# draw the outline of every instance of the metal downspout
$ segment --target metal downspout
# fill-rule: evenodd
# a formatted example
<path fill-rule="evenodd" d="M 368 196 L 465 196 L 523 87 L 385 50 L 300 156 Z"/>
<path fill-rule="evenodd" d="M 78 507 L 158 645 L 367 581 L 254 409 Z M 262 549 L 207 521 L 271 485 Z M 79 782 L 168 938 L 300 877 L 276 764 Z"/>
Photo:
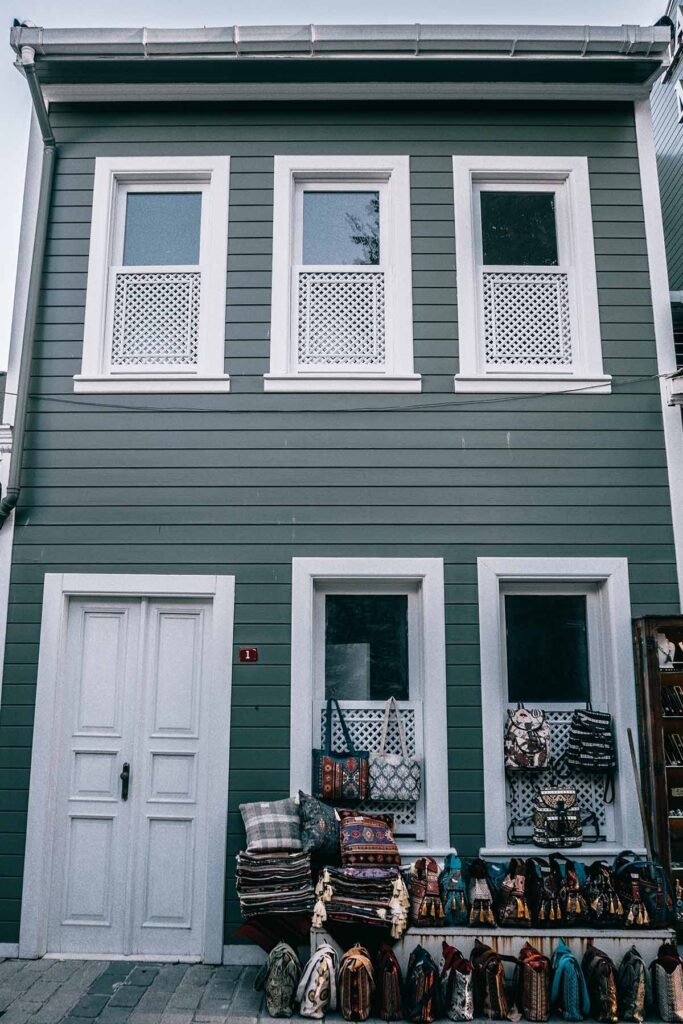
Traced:
<path fill-rule="evenodd" d="M 56 154 L 56 143 L 35 68 L 35 51 L 30 47 L 23 47 L 16 64 L 25 74 L 44 145 L 34 239 L 27 297 L 27 305 L 23 334 L 13 430 L 13 445 L 6 493 L 0 502 L 0 529 L 18 503 L 19 497 L 32 360 L 37 312 L 45 249 L 50 201 Z"/>

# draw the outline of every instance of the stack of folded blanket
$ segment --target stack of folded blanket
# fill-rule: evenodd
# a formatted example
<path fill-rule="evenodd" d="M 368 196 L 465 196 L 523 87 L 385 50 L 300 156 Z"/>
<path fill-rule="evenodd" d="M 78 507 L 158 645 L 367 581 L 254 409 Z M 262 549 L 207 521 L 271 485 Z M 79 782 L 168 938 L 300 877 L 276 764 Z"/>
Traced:
<path fill-rule="evenodd" d="M 316 888 L 316 902 L 312 922 L 314 927 L 322 927 L 325 921 L 334 921 L 346 923 L 358 923 L 391 929 L 392 938 L 399 939 L 407 928 L 409 899 L 406 887 L 398 867 L 340 867 L 325 867 L 321 873 Z"/>
<path fill-rule="evenodd" d="M 310 913 L 314 905 L 314 892 L 311 874 L 310 855 L 299 852 L 239 853 L 237 857 L 236 878 L 241 911 L 244 919 L 267 914 L 292 913 Z"/>

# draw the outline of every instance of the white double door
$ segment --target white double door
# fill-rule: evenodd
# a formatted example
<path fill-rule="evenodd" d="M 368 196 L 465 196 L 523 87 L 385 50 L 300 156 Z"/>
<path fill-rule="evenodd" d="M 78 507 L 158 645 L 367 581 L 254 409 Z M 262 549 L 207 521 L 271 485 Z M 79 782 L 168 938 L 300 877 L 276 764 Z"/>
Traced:
<path fill-rule="evenodd" d="M 210 673 L 211 602 L 200 599 L 70 599 L 58 704 L 59 753 L 54 780 L 55 830 L 52 848 L 47 952 L 127 955 L 202 956 L 206 898 L 223 900 L 223 892 L 207 894 L 207 794 L 209 777 Z"/>

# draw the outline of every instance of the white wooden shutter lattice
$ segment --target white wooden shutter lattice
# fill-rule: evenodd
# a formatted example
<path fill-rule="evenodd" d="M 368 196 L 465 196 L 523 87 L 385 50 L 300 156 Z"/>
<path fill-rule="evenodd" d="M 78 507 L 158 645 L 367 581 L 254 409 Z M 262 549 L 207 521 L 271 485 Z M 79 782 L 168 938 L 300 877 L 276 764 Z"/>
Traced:
<path fill-rule="evenodd" d="M 298 306 L 297 355 L 299 365 L 311 369 L 315 367 L 341 368 L 345 367 L 383 369 L 386 358 L 385 331 L 385 274 L 380 271 L 302 271 L 298 272 Z"/>
<path fill-rule="evenodd" d="M 151 365 L 192 366 L 198 364 L 198 351 L 201 281 L 201 271 L 152 272 L 119 270 L 115 272 L 112 327 L 111 366 L 146 367 Z"/>
<path fill-rule="evenodd" d="M 562 272 L 544 271 L 482 271 L 485 361 L 488 369 L 502 370 L 511 368 L 537 370 L 555 367 L 570 371 L 573 363 L 568 275 Z"/>
<path fill-rule="evenodd" d="M 340 701 L 344 719 L 356 749 L 370 751 L 379 749 L 380 745 L 385 706 L 383 702 L 358 702 Z M 423 840 L 425 833 L 424 809 L 425 803 L 425 771 L 422 763 L 422 792 L 418 804 L 395 801 L 389 802 L 368 800 L 359 805 L 359 809 L 374 813 L 391 813 L 395 822 L 395 834 L 399 837 L 410 837 Z M 399 701 L 398 705 L 400 710 L 409 754 L 424 760 L 422 701 Z M 385 749 L 389 753 L 402 753 L 395 719 L 391 716 Z M 347 748 L 337 714 L 333 712 L 332 743 L 333 750 L 342 751 Z M 326 718 L 326 703 L 318 702 L 320 729 L 320 745 L 324 745 Z"/>

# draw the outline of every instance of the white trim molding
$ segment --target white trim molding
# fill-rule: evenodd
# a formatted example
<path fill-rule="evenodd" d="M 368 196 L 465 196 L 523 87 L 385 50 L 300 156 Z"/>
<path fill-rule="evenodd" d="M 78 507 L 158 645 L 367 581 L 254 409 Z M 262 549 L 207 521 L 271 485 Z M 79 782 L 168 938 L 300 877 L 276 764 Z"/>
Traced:
<path fill-rule="evenodd" d="M 270 372 L 264 377 L 264 390 L 269 391 L 420 391 L 420 376 L 414 373 L 410 208 L 410 169 L 408 156 L 276 156 L 274 162 L 273 252 Z M 296 300 L 299 278 L 296 268 L 301 264 L 303 203 L 302 191 L 305 186 L 320 189 L 371 189 L 379 192 L 380 265 L 374 266 L 330 266 L 329 272 L 380 275 L 384 286 L 383 304 L 385 359 L 376 366 L 300 364 L 298 359 Z M 311 266 L 310 270 L 322 273 L 329 270 L 326 266 Z"/>
<path fill-rule="evenodd" d="M 290 757 L 290 786 L 293 794 L 299 790 L 310 791 L 312 766 L 312 748 L 318 744 L 313 712 L 316 699 L 316 667 L 320 665 L 316 642 L 316 593 L 333 587 L 336 593 L 344 592 L 344 586 L 355 588 L 353 592 L 385 592 L 388 587 L 399 593 L 401 587 L 414 590 L 417 597 L 417 623 L 413 658 L 422 687 L 425 759 L 423 766 L 423 783 L 425 787 L 425 837 L 423 841 L 398 841 L 402 856 L 409 857 L 427 853 L 441 857 L 450 851 L 447 733 L 444 571 L 442 558 L 302 558 L 292 559 L 292 611 Z"/>
<path fill-rule="evenodd" d="M 587 158 L 583 157 L 501 157 L 483 156 L 453 156 L 454 201 L 458 303 L 459 369 L 454 382 L 456 391 L 525 393 L 572 390 L 609 393 L 612 379 L 603 372 L 596 271 Z M 480 192 L 485 189 L 554 191 L 558 250 L 558 267 L 501 267 L 499 271 L 511 274 L 527 273 L 546 276 L 560 272 L 566 283 L 571 355 L 562 365 L 494 365 L 487 363 L 484 339 L 484 301 L 481 281 L 483 260 L 479 208 Z"/>
<path fill-rule="evenodd" d="M 19 945 L 14 943 L 0 943 L 0 958 L 17 958 L 19 955 Z"/>
<path fill-rule="evenodd" d="M 506 783 L 502 745 L 507 705 L 503 608 L 503 595 L 505 586 L 522 585 L 527 593 L 561 593 L 563 586 L 590 595 L 589 620 L 589 652 L 591 667 L 591 696 L 597 702 L 607 704 L 613 717 L 618 769 L 615 780 L 614 824 L 615 836 L 612 842 L 589 845 L 573 850 L 578 857 L 612 856 L 624 848 L 644 851 L 642 828 L 639 817 L 634 811 L 636 796 L 626 730 L 629 726 L 637 736 L 637 714 L 631 631 L 631 614 L 627 558 L 494 558 L 484 557 L 477 560 L 479 600 L 482 704 L 485 807 L 485 846 L 481 853 L 485 856 L 535 855 L 536 846 L 510 846 L 507 839 Z"/>
<path fill-rule="evenodd" d="M 669 401 L 671 386 L 664 376 L 674 374 L 677 369 L 672 316 L 655 146 L 649 100 L 635 102 L 635 122 L 643 207 L 658 367 L 664 437 L 667 459 L 668 476 L 680 603 L 683 610 L 683 422 L 680 408 L 671 405 Z"/>
<path fill-rule="evenodd" d="M 222 754 L 209 760 L 207 820 L 206 903 L 203 924 L 203 961 L 221 964 L 223 956 L 223 895 L 225 883 L 233 636 L 235 576 L 46 573 L 45 578 L 37 682 L 34 733 L 31 766 L 19 949 L 21 957 L 42 957 L 47 951 L 48 905 L 51 889 L 51 868 L 56 809 L 53 782 L 57 772 L 55 761 L 59 751 L 57 722 L 61 715 L 60 688 L 64 664 L 66 627 L 71 597 L 206 598 L 212 602 L 212 630 L 209 648 L 212 710 L 210 731 L 206 739 L 208 749 Z"/>
<path fill-rule="evenodd" d="M 96 157 L 84 330 L 82 370 L 74 379 L 74 391 L 89 393 L 229 391 L 229 379 L 224 372 L 225 344 L 225 317 L 228 227 L 229 156 L 167 156 L 163 157 Z M 114 289 L 117 278 L 124 280 L 124 270 L 139 277 L 143 274 L 184 276 L 187 287 L 197 287 L 189 280 L 199 278 L 196 364 L 171 367 L 162 365 L 113 366 L 110 357 L 113 332 Z M 155 189 L 166 191 L 202 191 L 199 257 L 196 265 L 179 267 L 171 266 L 127 267 L 116 271 L 122 256 L 126 191 Z"/>

